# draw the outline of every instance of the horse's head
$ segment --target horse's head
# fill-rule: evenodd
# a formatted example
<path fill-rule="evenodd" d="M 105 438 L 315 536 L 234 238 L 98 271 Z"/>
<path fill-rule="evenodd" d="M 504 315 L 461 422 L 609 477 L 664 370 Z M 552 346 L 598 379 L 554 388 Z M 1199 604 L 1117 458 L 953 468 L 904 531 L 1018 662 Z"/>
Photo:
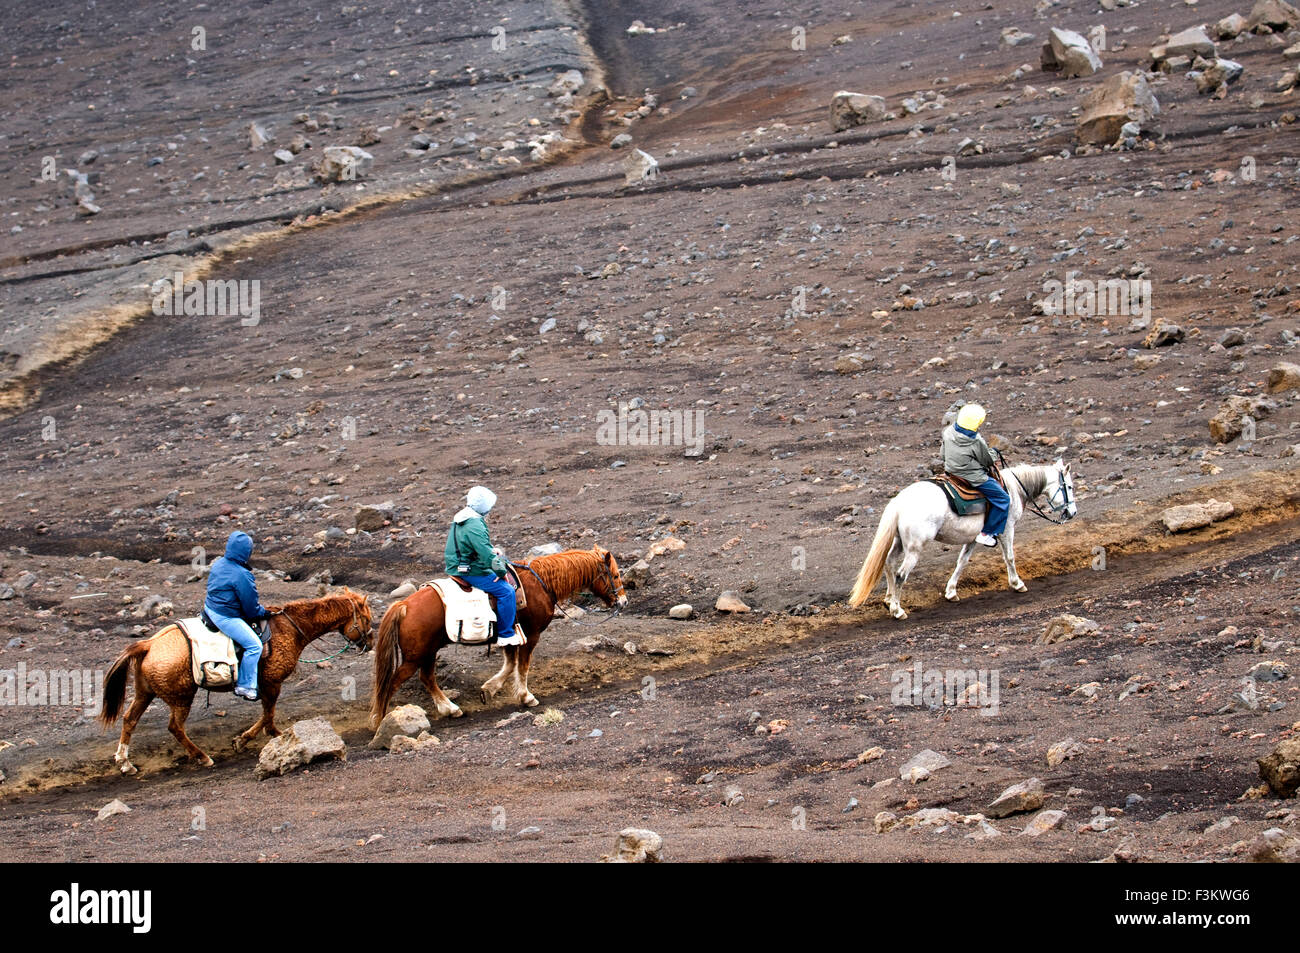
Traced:
<path fill-rule="evenodd" d="M 363 651 L 370 647 L 373 623 L 371 608 L 366 595 L 352 591 L 346 586 L 338 594 L 348 600 L 350 613 L 341 630 L 345 638 Z"/>
<path fill-rule="evenodd" d="M 1052 474 L 1047 483 L 1046 490 L 1050 509 L 1064 519 L 1072 519 L 1077 513 L 1077 503 L 1070 464 L 1065 462 L 1059 457 L 1051 467 Z"/>
<path fill-rule="evenodd" d="M 596 544 L 591 551 L 602 563 L 602 571 L 597 574 L 590 587 L 592 592 L 608 606 L 616 606 L 621 609 L 626 606 L 628 601 L 617 562 L 612 553 Z"/>

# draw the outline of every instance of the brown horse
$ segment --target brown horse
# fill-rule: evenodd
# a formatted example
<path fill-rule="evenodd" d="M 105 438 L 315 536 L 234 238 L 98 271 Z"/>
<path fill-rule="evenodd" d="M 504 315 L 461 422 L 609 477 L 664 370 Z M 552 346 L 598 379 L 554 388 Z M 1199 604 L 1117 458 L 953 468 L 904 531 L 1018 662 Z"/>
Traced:
<path fill-rule="evenodd" d="M 184 725 L 198 689 L 193 679 L 188 639 L 177 625 L 171 624 L 148 639 L 136 641 L 124 650 L 105 676 L 102 709 L 99 718 L 106 727 L 115 723 L 122 710 L 130 664 L 137 660 L 134 701 L 125 715 L 120 740 L 114 759 L 124 774 L 137 773 L 129 758 L 129 741 L 139 719 L 155 697 L 161 697 L 171 709 L 169 730 L 180 741 L 192 759 L 207 767 L 214 763 L 185 733 Z M 329 631 L 340 631 L 349 642 L 368 647 L 373 617 L 366 597 L 345 587 L 321 598 L 293 601 L 280 607 L 270 606 L 270 641 L 259 662 L 259 693 L 264 712 L 257 722 L 235 739 L 236 749 L 242 748 L 264 728 L 271 737 L 281 734 L 274 724 L 275 706 L 283 683 L 294 671 L 301 653 L 308 644 Z"/>
<path fill-rule="evenodd" d="M 526 634 L 527 644 L 502 648 L 504 660 L 501 670 L 481 686 L 482 701 L 489 702 L 508 681 L 511 687 L 511 704 L 538 705 L 527 684 L 531 655 L 559 605 L 578 592 L 588 590 L 609 606 L 625 607 L 627 600 L 616 560 L 611 553 L 596 545 L 591 551 L 573 550 L 538 557 L 525 565 L 516 563 L 528 603 L 516 618 Z M 418 669 L 440 716 L 460 717 L 464 712 L 443 693 L 436 680 L 436 656 L 439 649 L 450 642 L 444 629 L 444 605 L 435 588 L 426 586 L 392 605 L 382 618 L 375 648 L 375 673 L 371 711 L 371 729 L 378 727 L 397 688 Z"/>

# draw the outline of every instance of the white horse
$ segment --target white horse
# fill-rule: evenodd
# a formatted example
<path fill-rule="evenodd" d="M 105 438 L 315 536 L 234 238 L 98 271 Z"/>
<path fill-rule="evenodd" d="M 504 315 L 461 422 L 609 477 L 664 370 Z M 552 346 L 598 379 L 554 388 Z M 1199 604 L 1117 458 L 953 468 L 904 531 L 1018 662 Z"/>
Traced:
<path fill-rule="evenodd" d="M 962 546 L 955 569 L 946 586 L 945 598 L 957 602 L 957 583 L 968 562 L 974 542 L 983 525 L 984 511 L 959 517 L 951 509 L 944 490 L 929 481 L 919 481 L 903 489 L 886 506 L 868 554 L 857 577 L 848 602 L 855 608 L 864 604 L 888 566 L 886 602 L 894 618 L 905 619 L 907 614 L 900 604 L 901 588 L 917 563 L 923 546 L 933 540 Z M 1009 496 L 1008 521 L 999 541 L 1011 588 L 1020 592 L 1028 590 L 1015 568 L 1014 527 L 1025 511 L 1026 503 L 1047 492 L 1049 509 L 1063 520 L 1072 519 L 1077 513 L 1071 468 L 1059 458 L 1054 464 L 1043 466 L 1024 464 L 1002 469 Z M 902 559 L 895 564 L 893 556 L 901 547 Z"/>

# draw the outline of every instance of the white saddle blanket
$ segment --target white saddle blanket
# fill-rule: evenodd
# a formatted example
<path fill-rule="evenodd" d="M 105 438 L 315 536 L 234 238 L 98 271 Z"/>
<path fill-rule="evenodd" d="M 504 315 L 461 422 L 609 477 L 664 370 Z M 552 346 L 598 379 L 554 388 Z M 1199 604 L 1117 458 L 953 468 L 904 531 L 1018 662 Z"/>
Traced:
<path fill-rule="evenodd" d="M 476 588 L 467 593 L 451 577 L 441 577 L 427 583 L 437 590 L 445 606 L 445 628 L 450 641 L 466 644 L 481 644 L 495 639 L 497 617 L 491 606 L 488 593 Z"/>
<path fill-rule="evenodd" d="M 238 660 L 234 641 L 222 633 L 209 631 L 199 616 L 178 620 L 177 624 L 189 640 L 191 648 L 192 675 L 198 687 L 214 691 L 233 690 L 236 683 Z"/>

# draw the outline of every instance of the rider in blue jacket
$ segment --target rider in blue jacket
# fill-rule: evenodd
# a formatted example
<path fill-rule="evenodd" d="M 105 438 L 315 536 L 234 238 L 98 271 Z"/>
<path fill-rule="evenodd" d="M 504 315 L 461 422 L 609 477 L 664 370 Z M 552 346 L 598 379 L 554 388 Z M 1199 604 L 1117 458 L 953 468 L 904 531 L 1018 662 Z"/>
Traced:
<path fill-rule="evenodd" d="M 235 693 L 239 697 L 254 701 L 258 699 L 258 666 L 262 651 L 262 641 L 250 624 L 269 618 L 270 614 L 260 603 L 254 576 L 248 564 L 255 543 L 246 532 L 236 531 L 229 535 L 224 555 L 213 562 L 209 571 L 204 611 L 220 630 L 243 648 Z"/>

